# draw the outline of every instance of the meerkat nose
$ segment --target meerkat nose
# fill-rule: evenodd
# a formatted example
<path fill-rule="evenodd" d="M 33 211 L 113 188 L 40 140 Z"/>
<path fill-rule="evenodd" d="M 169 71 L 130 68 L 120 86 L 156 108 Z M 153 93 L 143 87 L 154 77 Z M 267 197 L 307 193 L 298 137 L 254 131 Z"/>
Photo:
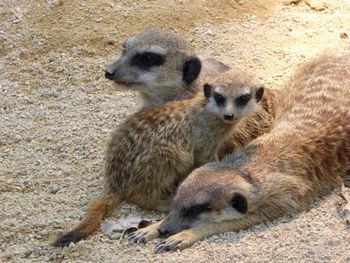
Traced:
<path fill-rule="evenodd" d="M 234 115 L 230 113 L 225 113 L 223 116 L 225 120 L 229 120 L 229 121 L 234 119 Z"/>
<path fill-rule="evenodd" d="M 160 236 L 165 236 L 168 232 L 164 227 L 160 226 L 158 229 L 158 232 Z"/>
<path fill-rule="evenodd" d="M 113 80 L 114 76 L 114 71 L 109 69 L 108 68 L 105 72 L 105 77 L 110 80 Z"/>

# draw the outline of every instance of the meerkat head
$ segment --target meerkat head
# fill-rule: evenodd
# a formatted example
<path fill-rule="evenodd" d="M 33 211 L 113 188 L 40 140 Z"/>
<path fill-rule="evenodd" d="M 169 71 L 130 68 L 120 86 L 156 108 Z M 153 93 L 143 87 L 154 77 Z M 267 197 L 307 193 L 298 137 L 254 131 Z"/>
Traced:
<path fill-rule="evenodd" d="M 193 171 L 182 183 L 179 187 L 173 200 L 173 204 L 169 214 L 158 229 L 159 233 L 165 236 L 174 234 L 187 229 L 192 228 L 203 223 L 218 222 L 228 221 L 242 218 L 248 213 L 254 210 L 258 201 L 257 193 L 259 188 L 253 178 L 245 172 L 238 172 L 234 175 L 231 170 L 225 168 L 219 163 L 210 163 Z"/>
<path fill-rule="evenodd" d="M 203 85 L 204 94 L 208 101 L 207 106 L 207 110 L 215 113 L 226 122 L 234 122 L 247 115 L 256 111 L 257 109 L 257 103 L 262 100 L 264 92 L 264 87 L 243 72 L 236 70 L 230 70 L 214 80 L 213 83 L 207 83 Z"/>
<path fill-rule="evenodd" d="M 201 70 L 201 63 L 199 58 L 193 55 L 193 51 L 187 42 L 180 38 L 172 32 L 162 29 L 149 29 L 131 37 L 123 44 L 122 53 L 119 59 L 108 67 L 105 72 L 105 77 L 113 81 L 121 87 L 140 91 L 146 97 L 162 97 L 166 96 L 170 97 L 182 92 L 176 89 L 183 86 L 187 92 L 196 93 L 197 91 L 191 85 L 197 78 Z"/>

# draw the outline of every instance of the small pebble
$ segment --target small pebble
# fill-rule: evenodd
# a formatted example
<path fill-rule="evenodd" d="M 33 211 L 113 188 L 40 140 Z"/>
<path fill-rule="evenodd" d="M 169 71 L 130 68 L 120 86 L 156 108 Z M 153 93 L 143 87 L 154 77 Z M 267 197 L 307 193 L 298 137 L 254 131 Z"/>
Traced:
<path fill-rule="evenodd" d="M 52 194 L 56 194 L 59 190 L 59 189 L 58 185 L 51 185 L 50 189 L 50 193 Z"/>
<path fill-rule="evenodd" d="M 340 38 L 343 39 L 347 39 L 348 38 L 348 34 L 344 32 L 340 34 Z"/>
<path fill-rule="evenodd" d="M 111 234 L 110 237 L 112 239 L 120 239 L 122 235 L 122 233 L 116 232 L 115 232 Z"/>
<path fill-rule="evenodd" d="M 73 172 L 69 169 L 64 169 L 62 172 L 63 175 L 67 176 L 71 174 Z"/>

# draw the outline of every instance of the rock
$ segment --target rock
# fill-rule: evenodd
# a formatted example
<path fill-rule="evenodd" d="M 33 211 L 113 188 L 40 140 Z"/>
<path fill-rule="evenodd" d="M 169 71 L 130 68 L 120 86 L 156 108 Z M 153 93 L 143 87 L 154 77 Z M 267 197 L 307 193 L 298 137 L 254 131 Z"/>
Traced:
<path fill-rule="evenodd" d="M 344 32 L 340 34 L 340 38 L 343 39 L 347 39 L 348 38 L 348 34 Z"/>
<path fill-rule="evenodd" d="M 322 11 L 328 8 L 328 5 L 326 1 L 322 0 L 307 0 L 306 3 L 310 8 L 316 11 Z"/>
<path fill-rule="evenodd" d="M 59 187 L 56 185 L 51 185 L 50 188 L 50 192 L 51 194 L 55 194 L 59 191 Z"/>
<path fill-rule="evenodd" d="M 45 230 L 43 230 L 38 233 L 42 236 L 46 236 L 50 233 L 48 231 L 44 229 Z"/>
<path fill-rule="evenodd" d="M 120 239 L 122 235 L 122 233 L 120 232 L 113 232 L 109 237 L 112 239 Z"/>
<path fill-rule="evenodd" d="M 74 249 L 76 246 L 77 245 L 73 242 L 69 244 L 69 249 Z"/>
<path fill-rule="evenodd" d="M 72 172 L 72 170 L 70 169 L 64 169 L 62 172 L 63 175 L 67 176 L 71 174 Z"/>

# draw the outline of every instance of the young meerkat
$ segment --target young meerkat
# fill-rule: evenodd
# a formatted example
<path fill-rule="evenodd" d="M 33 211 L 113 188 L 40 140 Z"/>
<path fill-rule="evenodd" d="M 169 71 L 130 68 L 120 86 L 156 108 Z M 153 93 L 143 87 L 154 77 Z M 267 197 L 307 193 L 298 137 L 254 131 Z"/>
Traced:
<path fill-rule="evenodd" d="M 240 72 L 232 71 L 221 76 L 212 84 L 203 85 L 204 94 L 198 94 L 194 99 L 170 102 L 155 108 L 149 108 L 135 114 L 113 132 L 107 151 L 105 170 L 105 183 L 103 193 L 90 203 L 84 219 L 76 228 L 57 239 L 53 245 L 58 246 L 66 246 L 87 236 L 98 228 L 102 220 L 106 216 L 124 200 L 145 209 L 156 209 L 164 212 L 168 209 L 170 199 L 179 183 L 194 169 L 210 161 L 215 160 L 216 149 L 219 143 L 232 133 L 239 131 L 240 124 L 258 109 L 258 104 L 263 99 L 264 88 L 249 77 Z"/>
<path fill-rule="evenodd" d="M 156 252 L 181 250 L 206 237 L 226 231 L 237 231 L 261 223 L 272 220 L 284 215 L 308 209 L 316 199 L 330 192 L 339 182 L 338 178 L 348 176 L 350 168 L 350 110 L 350 54 L 340 56 L 324 55 L 308 63 L 296 73 L 282 90 L 282 104 L 272 131 L 258 138 L 242 149 L 224 158 L 222 162 L 209 163 L 193 171 L 180 186 L 174 199 L 172 208 L 166 219 L 131 234 L 128 239 L 138 243 L 147 241 L 160 236 L 171 236 L 156 246 Z"/>
<path fill-rule="evenodd" d="M 140 92 L 146 106 L 156 106 L 171 101 L 191 98 L 200 91 L 201 86 L 198 82 L 198 78 L 200 74 L 204 76 L 213 78 L 218 76 L 230 68 L 224 64 L 211 58 L 200 58 L 195 55 L 193 49 L 189 43 L 172 32 L 164 29 L 152 28 L 144 31 L 131 37 L 124 43 L 121 57 L 107 68 L 105 72 L 105 77 L 110 80 L 114 81 L 119 87 Z"/>

